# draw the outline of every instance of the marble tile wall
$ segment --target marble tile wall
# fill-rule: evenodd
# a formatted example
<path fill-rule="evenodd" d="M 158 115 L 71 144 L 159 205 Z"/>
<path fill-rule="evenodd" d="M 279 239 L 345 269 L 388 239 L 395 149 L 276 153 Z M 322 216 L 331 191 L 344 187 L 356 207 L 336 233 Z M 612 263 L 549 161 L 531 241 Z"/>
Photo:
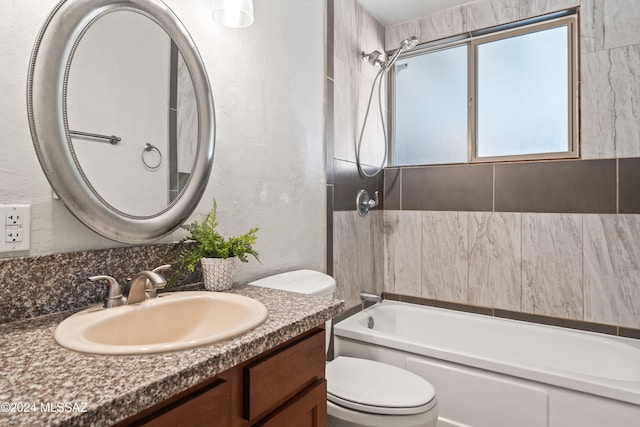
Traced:
<path fill-rule="evenodd" d="M 602 323 L 625 325 L 637 328 L 640 324 L 640 215 L 588 215 L 583 218 L 584 246 L 583 260 L 584 264 L 584 320 Z"/>
<path fill-rule="evenodd" d="M 377 290 L 382 284 L 372 272 L 381 266 L 385 292 L 551 316 L 638 328 L 640 324 L 640 236 L 638 215 L 547 214 L 506 212 L 454 212 L 386 211 L 377 220 L 363 219 L 347 211 L 334 213 L 334 270 L 340 286 L 338 293 L 347 300 L 347 307 L 358 304 L 357 293 L 369 283 L 375 283 L 370 289 Z M 640 37 L 632 26 L 640 20 L 640 3 L 630 0 L 573 0 L 551 1 L 484 0 L 387 27 L 385 33 L 386 49 L 393 49 L 405 37 L 416 34 L 423 42 L 580 5 L 581 39 L 581 70 L 582 158 L 601 159 L 639 156 L 640 148 L 638 93 L 639 84 Z M 362 94 L 371 76 L 355 54 L 363 45 L 363 11 L 352 1 L 336 1 L 335 104 L 335 160 L 350 162 L 355 160 L 351 142 L 358 132 Z M 384 247 L 380 258 L 374 247 Z M 366 49 L 381 48 L 373 42 Z M 376 238 L 376 228 L 383 238 Z"/>
<path fill-rule="evenodd" d="M 446 10 L 416 18 L 386 27 L 385 32 L 385 46 L 387 50 L 395 49 L 404 38 L 411 36 L 417 36 L 421 43 L 431 41 L 498 25 L 579 6 L 586 1 L 600 3 L 605 0 L 561 0 L 479 0 Z M 632 4 L 633 0 L 628 0 L 627 2 Z"/>
<path fill-rule="evenodd" d="M 467 300 L 469 304 L 512 310 L 520 310 L 522 298 L 522 215 L 518 213 L 497 213 L 479 212 L 469 214 L 469 254 L 468 263 L 469 269 L 468 296 Z"/>
<path fill-rule="evenodd" d="M 640 215 L 614 213 L 624 211 L 617 207 L 613 214 L 568 212 L 564 213 L 499 212 L 412 211 L 384 210 L 384 262 L 385 292 L 396 294 L 553 317 L 630 328 L 640 328 Z M 623 159 L 632 163 L 640 154 L 640 48 L 640 2 L 632 0 L 481 0 L 431 15 L 417 18 L 385 28 L 386 49 L 394 49 L 403 38 L 414 35 L 424 42 L 573 7 L 579 7 L 581 62 L 581 158 L 586 159 Z M 413 197 L 403 191 L 389 200 L 388 209 L 406 209 L 399 202 Z M 387 174 L 387 180 L 402 175 L 403 169 Z M 619 166 L 624 160 L 617 160 L 615 176 L 621 176 Z"/>
<path fill-rule="evenodd" d="M 356 211 L 334 212 L 334 277 L 337 282 L 336 298 L 345 300 L 345 307 L 350 308 L 360 304 L 359 293 L 363 291 L 379 294 L 383 292 L 383 264 L 377 261 L 382 259 L 383 244 L 382 239 L 382 211 L 371 212 L 365 217 L 360 217 Z"/>
<path fill-rule="evenodd" d="M 356 164 L 356 147 L 364 120 L 371 89 L 378 70 L 362 59 L 361 52 L 384 51 L 384 28 L 355 0 L 330 0 L 326 3 L 328 8 L 327 51 L 328 58 L 327 83 L 332 90 L 331 101 L 327 103 L 327 141 L 332 141 L 327 147 L 327 171 L 328 193 L 332 198 L 328 203 L 328 221 L 333 227 L 330 258 L 333 276 L 337 279 L 337 297 L 345 300 L 347 309 L 360 304 L 359 295 L 361 291 L 381 293 L 383 280 L 382 247 L 382 213 L 373 211 L 367 217 L 360 217 L 355 211 L 355 196 L 360 189 L 365 189 L 371 194 L 377 190 L 382 194 L 382 174 L 378 178 L 364 179 L 359 175 Z M 385 143 L 383 130 L 380 124 L 376 91 L 363 136 L 361 159 L 365 165 L 378 166 L 383 160 Z M 386 115 L 386 86 L 382 85 L 383 106 Z"/>
<path fill-rule="evenodd" d="M 597 215 L 484 212 L 399 211 L 384 210 L 384 290 L 389 293 L 464 304 L 640 329 L 640 215 Z"/>
<path fill-rule="evenodd" d="M 582 229 L 582 219 L 580 215 L 572 214 L 555 214 L 547 215 L 523 214 L 522 225 L 522 311 L 566 318 L 583 319 L 583 296 Z"/>
<path fill-rule="evenodd" d="M 361 53 L 377 50 L 384 53 L 384 27 L 380 24 L 355 0 L 334 0 L 334 79 L 334 158 L 350 162 L 356 162 L 356 144 L 359 138 L 371 91 L 378 69 L 362 59 Z M 384 155 L 384 134 L 380 124 L 376 91 L 364 132 L 361 157 L 365 164 L 376 166 L 380 164 Z M 386 95 L 386 86 L 383 84 L 382 93 Z M 386 112 L 386 100 L 383 100 L 383 106 Z"/>

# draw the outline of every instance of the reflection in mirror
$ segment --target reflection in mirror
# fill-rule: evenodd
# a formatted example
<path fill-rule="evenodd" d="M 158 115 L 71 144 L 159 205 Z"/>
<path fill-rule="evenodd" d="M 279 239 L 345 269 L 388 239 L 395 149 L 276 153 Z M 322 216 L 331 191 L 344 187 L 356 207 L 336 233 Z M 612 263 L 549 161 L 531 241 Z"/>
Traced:
<path fill-rule="evenodd" d="M 85 132 L 108 136 L 115 135 L 121 139 L 115 144 L 106 139 L 71 134 L 71 145 L 86 181 L 101 198 L 114 209 L 132 216 L 150 216 L 165 210 L 178 196 L 188 181 L 195 159 L 197 148 L 197 111 L 192 80 L 181 54 L 166 32 L 148 17 L 132 11 L 120 10 L 103 15 L 93 23 L 85 33 L 77 47 L 70 66 L 67 87 L 67 129 L 71 132 Z"/>
<path fill-rule="evenodd" d="M 206 70 L 195 45 L 181 22 L 161 0 L 61 0 L 45 21 L 33 49 L 27 82 L 27 108 L 32 139 L 36 153 L 51 187 L 72 214 L 91 229 L 110 239 L 126 243 L 148 243 L 168 235 L 178 228 L 193 212 L 207 187 L 212 166 L 215 143 L 215 119 L 213 99 Z M 91 133 L 99 136 L 80 136 L 77 132 Z"/>

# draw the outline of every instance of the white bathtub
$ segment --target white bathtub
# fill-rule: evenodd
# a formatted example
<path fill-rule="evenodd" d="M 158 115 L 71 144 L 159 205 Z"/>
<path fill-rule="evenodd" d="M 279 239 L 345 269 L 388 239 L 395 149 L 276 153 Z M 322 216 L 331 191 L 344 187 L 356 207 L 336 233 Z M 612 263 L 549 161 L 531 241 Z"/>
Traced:
<path fill-rule="evenodd" d="M 640 341 L 599 334 L 566 329 L 391 301 L 384 301 L 335 325 L 335 354 L 373 359 L 405 368 L 427 379 L 436 387 L 440 410 L 439 427 L 458 426 L 499 427 L 640 427 Z M 368 328 L 369 318 L 373 318 L 374 328 Z"/>

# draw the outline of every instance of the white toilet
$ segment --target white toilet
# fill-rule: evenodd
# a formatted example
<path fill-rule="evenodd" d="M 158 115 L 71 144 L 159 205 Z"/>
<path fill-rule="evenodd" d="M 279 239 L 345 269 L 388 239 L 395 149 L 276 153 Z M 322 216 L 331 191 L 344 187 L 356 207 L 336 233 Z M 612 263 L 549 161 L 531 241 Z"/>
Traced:
<path fill-rule="evenodd" d="M 426 380 L 406 370 L 380 362 L 364 359 L 339 356 L 327 364 L 326 368 L 328 408 L 328 427 L 435 427 L 437 423 L 438 406 L 434 387 Z M 252 285 L 332 298 L 336 287 L 335 279 L 323 273 L 310 270 L 298 270 L 267 277 L 250 283 Z M 327 345 L 330 337 L 331 322 L 327 323 Z"/>

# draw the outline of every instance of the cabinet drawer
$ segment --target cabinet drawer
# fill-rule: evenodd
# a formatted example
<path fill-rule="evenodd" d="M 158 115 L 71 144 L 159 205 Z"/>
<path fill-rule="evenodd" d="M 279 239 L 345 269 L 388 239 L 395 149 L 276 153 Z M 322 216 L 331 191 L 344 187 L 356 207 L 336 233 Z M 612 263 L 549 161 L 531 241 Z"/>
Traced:
<path fill-rule="evenodd" d="M 272 411 L 309 387 L 324 378 L 325 368 L 325 330 L 319 330 L 313 334 L 282 349 L 278 352 L 248 365 L 243 369 L 244 395 L 243 417 L 250 421 L 254 421 Z"/>
<path fill-rule="evenodd" d="M 141 420 L 132 425 L 148 427 L 190 427 L 213 426 L 225 426 L 229 425 L 230 387 L 228 382 L 220 380 L 193 395 L 191 395 L 179 400 L 153 415 Z"/>
<path fill-rule="evenodd" d="M 262 427 L 326 427 L 327 421 L 327 415 L 326 380 L 319 380 L 302 394 L 296 397 L 275 413 L 259 424 Z"/>

